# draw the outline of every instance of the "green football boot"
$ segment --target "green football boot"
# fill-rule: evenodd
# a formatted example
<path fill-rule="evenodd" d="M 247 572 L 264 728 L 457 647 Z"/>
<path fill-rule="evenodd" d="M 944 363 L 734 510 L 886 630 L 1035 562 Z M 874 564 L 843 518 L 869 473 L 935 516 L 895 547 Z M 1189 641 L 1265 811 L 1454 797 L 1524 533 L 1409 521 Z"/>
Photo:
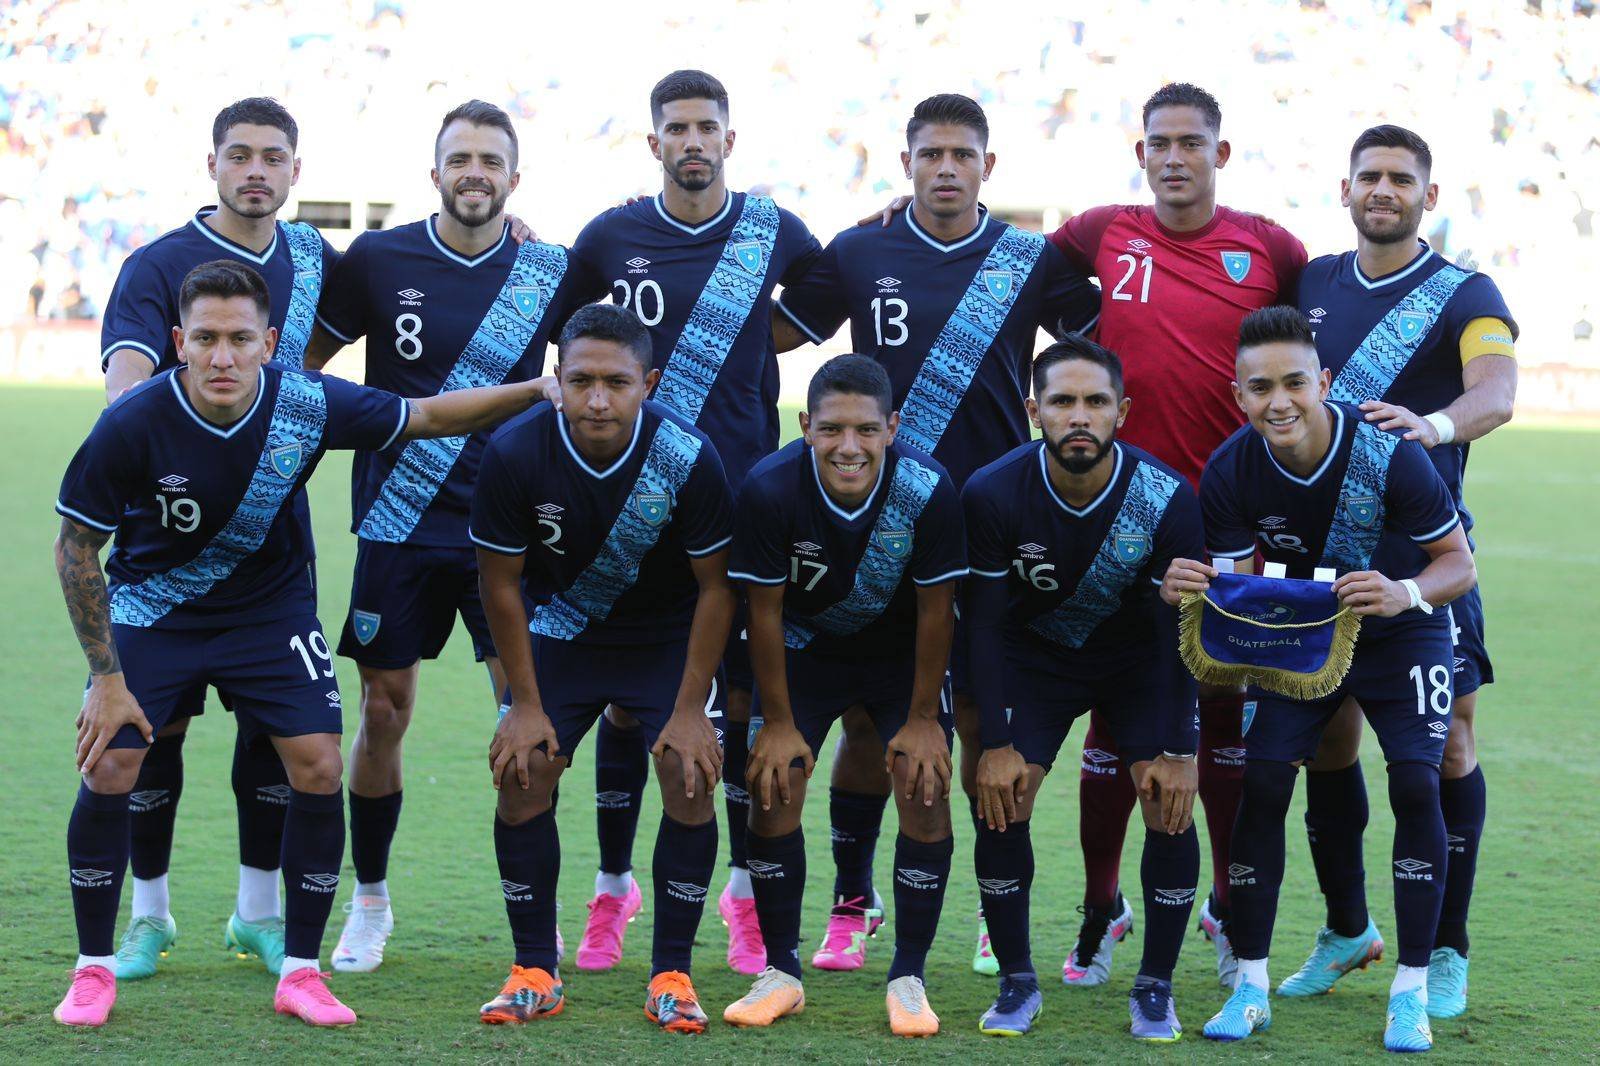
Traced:
<path fill-rule="evenodd" d="M 282 917 L 276 916 L 253 922 L 243 921 L 236 912 L 228 921 L 225 936 L 225 947 L 242 959 L 254 956 L 260 959 L 270 974 L 278 975 L 285 955 L 285 943 L 284 922 Z"/>
<path fill-rule="evenodd" d="M 150 916 L 141 916 L 134 919 L 128 928 L 116 953 L 114 969 L 116 978 L 125 981 L 138 980 L 150 977 L 156 973 L 159 961 L 167 957 L 175 944 L 177 936 L 175 921 L 169 917 L 165 920 Z"/>

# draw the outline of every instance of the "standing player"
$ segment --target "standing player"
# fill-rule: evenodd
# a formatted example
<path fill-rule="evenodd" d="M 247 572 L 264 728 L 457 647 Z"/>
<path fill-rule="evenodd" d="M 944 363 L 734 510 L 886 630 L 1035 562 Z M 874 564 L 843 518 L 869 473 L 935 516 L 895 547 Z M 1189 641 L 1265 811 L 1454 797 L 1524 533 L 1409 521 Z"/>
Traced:
<path fill-rule="evenodd" d="M 446 114 L 436 138 L 432 179 L 441 196 L 441 212 L 416 223 L 358 236 L 329 277 L 307 363 L 317 370 L 343 345 L 367 336 L 366 384 L 403 394 L 424 395 L 538 377 L 549 337 L 573 304 L 575 288 L 565 249 L 534 242 L 514 243 L 504 212 L 507 199 L 519 182 L 517 137 L 509 116 L 496 106 L 473 99 Z M 350 912 L 332 961 L 335 970 L 365 972 L 378 967 L 394 924 L 385 875 L 402 803 L 402 741 L 415 707 L 420 660 L 439 656 L 459 612 L 472 637 L 476 656 L 487 665 L 496 697 L 505 687 L 479 597 L 475 556 L 467 532 L 472 483 L 488 434 L 482 433 L 363 452 L 354 461 L 352 531 L 359 537 L 349 612 L 337 651 L 358 663 L 362 683 L 361 724 L 351 745 L 350 834 L 357 883 Z"/>
<path fill-rule="evenodd" d="M 187 224 L 134 251 L 122 267 L 102 321 L 102 357 L 108 403 L 144 380 L 179 364 L 173 331 L 179 320 L 178 296 L 184 277 L 199 264 L 221 258 L 247 264 L 263 273 L 271 292 L 272 323 L 279 335 L 274 360 L 289 369 L 301 366 L 324 276 L 337 255 L 313 227 L 276 218 L 299 176 L 298 129 L 293 117 L 273 99 L 247 98 L 228 105 L 214 119 L 208 170 L 217 187 L 217 205 L 201 208 Z M 117 953 L 116 975 L 125 981 L 151 976 L 176 940 L 177 930 L 169 908 L 168 877 L 176 812 L 183 786 L 183 745 L 190 717 L 203 711 L 204 689 L 185 695 L 143 762 L 133 794 L 131 863 L 134 877 L 132 920 Z M 264 736 L 252 741 L 242 729 L 236 739 L 232 780 L 238 815 L 240 862 L 237 904 L 226 928 L 226 945 L 242 955 L 255 954 L 275 974 L 283 956 L 283 927 L 277 867 L 290 784 L 281 761 Z M 297 496 L 292 506 L 310 531 L 306 500 Z"/>
<path fill-rule="evenodd" d="M 342 712 L 332 658 L 316 617 L 309 535 L 290 502 L 329 448 L 377 448 L 395 440 L 473 432 L 523 410 L 538 396 L 538 385 L 526 384 L 407 401 L 385 392 L 270 364 L 275 341 L 267 282 L 247 265 L 220 260 L 193 269 L 179 288 L 180 327 L 174 329 L 180 364 L 107 408 L 68 468 L 56 508 L 64 516 L 55 556 L 67 606 L 92 674 L 78 720 L 77 766 L 83 778 L 66 837 L 80 954 L 71 987 L 54 1014 L 63 1025 L 103 1025 L 117 997 L 111 945 L 130 836 L 129 798 L 148 744 L 192 691 L 213 684 L 230 702 L 243 732 L 268 736 L 286 765 L 290 783 L 281 858 L 287 896 L 284 958 L 274 1000 L 276 1009 L 317 1025 L 349 1025 L 356 1018 L 325 986 L 316 957 L 339 877 L 344 838 L 339 739 Z M 114 531 L 118 538 L 103 574 L 98 552 Z"/>
<path fill-rule="evenodd" d="M 953 630 L 954 583 L 967 573 L 960 501 L 948 473 L 926 453 L 896 441 L 899 420 L 891 405 L 891 380 L 869 356 L 849 353 L 825 362 L 809 383 L 802 438 L 763 460 L 752 470 L 739 496 L 730 574 L 748 589 L 750 654 L 757 681 L 756 712 L 763 721 L 749 755 L 748 778 L 760 802 L 752 804 L 747 848 L 768 963 L 748 994 L 725 1009 L 724 1020 L 739 1026 L 766 1026 L 805 1007 L 798 946 L 807 857 L 800 823 L 807 781 L 830 725 L 852 707 L 866 712 L 882 740 L 885 770 L 892 774 L 900 820 L 894 866 L 896 953 L 888 974 L 886 1005 L 893 1034 L 928 1037 L 939 1030 L 922 981 L 926 957 L 936 932 L 954 849 L 949 812 L 950 732 L 944 685 Z"/>
<path fill-rule="evenodd" d="M 1034 362 L 1029 412 L 1044 441 L 1025 443 L 974 475 L 963 492 L 971 573 L 964 595 L 973 685 L 981 704 L 980 815 L 974 857 L 979 889 L 1001 974 L 999 995 L 979 1024 L 985 1034 L 1012 1036 L 1028 1032 L 1043 1003 L 1029 949 L 1028 908 L 1035 859 L 1028 829 L 1036 798 L 1073 721 L 1094 705 L 1113 724 L 1128 771 L 1139 789 L 1146 830 L 1141 876 L 1146 914 L 1144 958 L 1129 999 L 1132 1034 L 1144 1040 L 1173 1041 L 1182 1036 L 1170 985 L 1199 879 L 1199 848 L 1190 816 L 1196 789 L 1196 688 L 1178 656 L 1176 612 L 1161 602 L 1156 589 L 1171 560 L 1203 549 L 1198 502 L 1190 486 L 1166 465 L 1115 439 L 1133 401 L 1123 395 L 1120 361 L 1115 354 L 1079 335 L 1047 347 Z"/>
<path fill-rule="evenodd" d="M 1470 537 L 1472 520 L 1463 503 L 1463 480 L 1469 444 L 1511 419 L 1516 386 L 1515 323 L 1492 279 L 1451 265 L 1416 239 L 1423 215 L 1437 202 L 1430 148 L 1418 135 L 1395 125 L 1364 130 L 1352 147 L 1350 172 L 1340 191 L 1359 235 L 1355 252 L 1315 259 L 1300 280 L 1299 307 L 1312 321 L 1322 364 L 1333 374 L 1332 399 L 1358 405 L 1368 421 L 1421 442 L 1450 490 Z M 1345 973 L 1381 953 L 1382 943 L 1366 909 L 1362 844 L 1368 803 L 1358 755 L 1361 720 L 1355 703 L 1348 703 L 1325 734 L 1307 778 L 1307 829 L 1317 873 L 1327 900 L 1327 922 L 1306 965 L 1278 987 L 1280 996 L 1324 993 Z M 1440 798 L 1450 847 L 1441 917 L 1430 965 L 1427 1013 L 1433 1018 L 1452 1018 L 1466 1009 L 1468 945 L 1467 918 L 1485 812 L 1485 785 L 1476 757 L 1473 727 L 1477 690 L 1494 679 L 1485 646 L 1481 596 L 1476 586 L 1448 607 L 1456 644 L 1452 722 L 1441 765 Z"/>
<path fill-rule="evenodd" d="M 489 749 L 498 801 L 493 836 L 517 954 L 502 991 L 480 1010 L 484 1023 L 522 1022 L 560 1012 L 566 1003 L 556 971 L 555 903 L 561 853 L 553 804 L 558 780 L 590 726 L 610 703 L 632 714 L 652 744 L 664 807 L 654 855 L 655 919 L 653 958 L 645 1008 L 652 1022 L 672 1032 L 702 1033 L 707 1021 L 690 980 L 691 951 L 717 858 L 714 788 L 722 759 L 716 727 L 721 716 L 716 675 L 736 601 L 725 570 L 732 523 L 730 495 L 716 451 L 703 433 L 645 396 L 657 383 L 647 330 L 630 311 L 610 304 L 580 308 L 561 334 L 558 362 L 562 409 L 545 406 L 501 429 L 489 443 L 473 498 L 470 535 L 478 547 L 483 599 L 509 683 L 509 704 Z M 523 587 L 536 605 L 529 621 Z"/>
<path fill-rule="evenodd" d="M 1342 605 L 1364 619 L 1351 670 L 1335 692 L 1317 700 L 1299 700 L 1251 689 L 1256 708 L 1247 732 L 1249 752 L 1229 871 L 1235 905 L 1229 931 L 1239 962 L 1239 982 L 1224 1007 L 1204 1027 L 1207 1038 L 1238 1041 L 1271 1024 L 1266 962 L 1285 862 L 1284 824 L 1299 764 L 1313 755 L 1323 730 L 1346 697 L 1358 700 L 1385 750 L 1394 818 L 1394 887 L 1400 959 L 1389 1002 L 1384 1044 L 1390 1051 L 1425 1051 L 1433 1044 L 1426 1014 L 1428 965 L 1442 900 L 1446 842 L 1438 798 L 1439 766 L 1451 712 L 1451 635 L 1445 605 L 1471 588 L 1476 577 L 1471 552 L 1451 496 L 1420 445 L 1366 423 L 1356 408 L 1327 401 L 1331 375 L 1319 366 L 1310 325 L 1293 307 L 1274 307 L 1254 313 L 1241 324 L 1235 393 L 1250 423 L 1230 437 L 1208 462 L 1200 490 L 1206 540 L 1210 556 L 1249 562 L 1258 549 L 1267 561 L 1286 565 L 1289 577 L 1310 577 L 1316 567 L 1338 571 L 1333 587 Z M 1179 558 L 1168 572 L 1162 595 L 1175 604 L 1183 592 L 1205 590 L 1217 570 L 1202 562 Z"/>
<path fill-rule="evenodd" d="M 705 432 L 723 459 L 730 485 L 736 492 L 751 465 L 778 447 L 778 376 L 769 303 L 774 287 L 800 278 L 821 249 L 802 221 L 764 196 L 729 191 L 723 167 L 734 146 L 726 90 L 717 79 L 699 70 L 678 70 L 661 79 L 652 90 L 650 149 L 663 168 L 662 193 L 602 214 L 585 226 L 571 253 L 592 274 L 610 283 L 614 301 L 633 310 L 650 331 L 660 383 L 653 398 Z M 631 874 L 631 852 L 645 776 L 645 747 L 638 732 L 607 714 L 596 739 L 597 808 L 601 861 L 590 916 L 576 960 L 580 969 L 606 969 L 618 960 L 627 923 L 643 903 Z M 744 836 L 749 810 L 743 772 L 751 684 L 737 618 L 728 650 L 730 730 L 724 738 L 731 875 L 718 907 L 729 928 L 728 962 L 736 971 L 753 974 L 760 969 L 763 952 L 745 861 Z"/>
<path fill-rule="evenodd" d="M 886 229 L 852 227 L 836 235 L 803 280 L 785 289 L 773 327 L 780 352 L 808 340 L 821 344 L 849 320 L 853 350 L 874 355 L 890 375 L 901 440 L 929 453 L 945 467 L 958 489 L 978 469 L 1029 438 L 1025 399 L 1030 358 L 1038 328 L 1056 333 L 1083 328 L 1095 317 L 1098 294 L 1088 280 L 1042 237 L 991 218 L 978 196 L 995 163 L 986 115 L 976 102 L 960 94 L 941 94 L 919 102 L 908 124 L 903 166 L 914 187 L 913 203 Z M 881 902 L 871 884 L 873 852 L 890 783 L 881 768 L 871 724 L 852 714 L 846 721 L 833 771 L 829 810 L 836 864 L 835 903 L 825 939 L 811 962 L 820 969 L 856 969 L 865 963 L 865 939 L 881 922 Z M 952 672 L 962 750 L 961 781 L 975 812 L 979 714 L 967 683 L 964 641 L 957 635 Z"/>

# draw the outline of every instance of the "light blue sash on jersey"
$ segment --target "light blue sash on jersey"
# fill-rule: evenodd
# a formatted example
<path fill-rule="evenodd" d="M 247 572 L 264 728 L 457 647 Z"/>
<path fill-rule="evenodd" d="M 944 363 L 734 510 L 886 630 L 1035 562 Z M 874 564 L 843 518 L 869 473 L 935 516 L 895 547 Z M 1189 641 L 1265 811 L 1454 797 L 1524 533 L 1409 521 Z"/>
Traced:
<path fill-rule="evenodd" d="M 1449 301 L 1460 287 L 1472 274 L 1453 265 L 1446 265 L 1409 292 L 1383 316 L 1352 354 L 1333 382 L 1329 399 L 1352 404 L 1381 399 L 1408 364 L 1417 344 L 1431 332 Z"/>
<path fill-rule="evenodd" d="M 567 589 L 551 598 L 550 602 L 535 608 L 529 627 L 533 634 L 570 641 L 592 622 L 604 622 L 617 600 L 636 583 L 643 557 L 655 546 L 677 503 L 678 495 L 691 474 L 701 449 L 701 440 L 665 418 L 658 424 L 641 470 L 595 558 Z"/>
<path fill-rule="evenodd" d="M 287 239 L 293 274 L 290 300 L 274 357 L 275 362 L 289 369 L 303 369 L 304 354 L 310 338 L 323 280 L 323 239 L 315 228 L 305 223 L 282 223 L 282 229 Z"/>
<path fill-rule="evenodd" d="M 1043 236 L 1008 226 L 1002 236 L 996 241 L 927 354 L 900 409 L 900 434 L 907 443 L 932 455 L 988 351 L 992 346 L 1045 247 Z"/>
<path fill-rule="evenodd" d="M 1342 573 L 1367 569 L 1382 535 L 1385 514 L 1384 499 L 1388 469 L 1400 438 L 1356 420 L 1345 477 L 1341 486 L 1319 566 L 1333 568 Z"/>
<path fill-rule="evenodd" d="M 819 630 L 836 636 L 856 633 L 876 619 L 888 605 L 899 587 L 914 546 L 914 526 L 938 483 L 938 472 L 901 454 L 883 504 L 857 568 L 854 585 L 846 597 L 818 613 L 805 624 L 785 618 L 785 644 L 791 648 L 805 648 Z"/>
<path fill-rule="evenodd" d="M 215 585 L 229 577 L 246 558 L 260 549 L 279 511 L 298 485 L 301 472 L 320 447 L 327 418 L 327 402 L 321 383 L 291 371 L 279 375 L 280 383 L 264 445 L 249 484 L 235 512 L 213 538 L 191 561 L 135 584 L 117 587 L 111 598 L 111 622 L 144 628 L 153 625 L 175 608 L 206 595 Z"/>
<path fill-rule="evenodd" d="M 653 397 L 693 423 L 697 423 L 708 395 L 737 338 L 759 300 L 770 265 L 779 228 L 779 210 L 770 198 L 746 194 L 742 209 L 713 270 L 665 364 Z"/>
<path fill-rule="evenodd" d="M 1134 583 L 1153 549 L 1153 537 L 1179 484 L 1175 478 L 1147 463 L 1139 462 L 1130 480 L 1122 502 L 1106 536 L 1071 596 L 1050 611 L 1033 619 L 1028 626 L 1038 635 L 1070 648 L 1080 648 L 1096 628 L 1121 606 L 1123 592 Z"/>
<path fill-rule="evenodd" d="M 522 244 L 505 282 L 441 387 L 439 393 L 500 384 L 524 354 L 537 333 L 567 270 L 567 254 L 562 247 L 528 241 Z M 356 533 L 361 539 L 389 543 L 404 543 L 442 487 L 470 436 L 465 435 L 412 441 L 405 446 Z"/>

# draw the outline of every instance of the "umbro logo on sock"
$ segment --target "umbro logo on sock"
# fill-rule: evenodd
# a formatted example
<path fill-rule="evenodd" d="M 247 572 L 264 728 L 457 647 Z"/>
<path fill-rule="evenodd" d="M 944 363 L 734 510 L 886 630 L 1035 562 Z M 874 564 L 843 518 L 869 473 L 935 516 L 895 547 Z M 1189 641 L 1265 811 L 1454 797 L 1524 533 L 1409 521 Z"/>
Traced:
<path fill-rule="evenodd" d="M 1156 902 L 1175 906 L 1192 904 L 1196 894 L 1196 889 L 1159 889 L 1155 889 Z"/>
<path fill-rule="evenodd" d="M 331 893 L 335 891 L 339 883 L 340 875 L 336 873 L 308 873 L 303 875 L 301 889 L 319 893 Z"/>
<path fill-rule="evenodd" d="M 530 885 L 517 883 L 509 880 L 501 879 L 500 884 L 505 900 L 516 902 L 524 902 L 533 900 Z"/>
<path fill-rule="evenodd" d="M 1097 775 L 1110 776 L 1115 776 L 1118 771 L 1119 756 L 1101 749 L 1085 748 L 1082 753 L 1081 767 L 1084 772 Z"/>
<path fill-rule="evenodd" d="M 631 792 L 616 790 L 609 790 L 596 793 L 596 809 L 625 809 L 631 806 L 632 796 Z"/>
<path fill-rule="evenodd" d="M 1256 884 L 1256 878 L 1252 876 L 1255 872 L 1254 868 L 1243 864 L 1233 863 L 1228 868 L 1229 879 L 1231 885 Z"/>
<path fill-rule="evenodd" d="M 1454 853 L 1464 854 L 1465 837 L 1453 834 L 1447 834 L 1446 839 L 1448 850 Z"/>
<path fill-rule="evenodd" d="M 1020 890 L 1020 879 L 979 878 L 978 883 L 983 894 L 998 896 L 1014 893 Z"/>
<path fill-rule="evenodd" d="M 95 888 L 106 887 L 111 884 L 113 876 L 112 871 L 90 868 L 72 868 L 70 872 L 69 882 L 76 887 Z"/>
<path fill-rule="evenodd" d="M 785 876 L 783 871 L 782 864 L 752 858 L 747 860 L 747 870 L 752 877 L 759 879 L 781 878 Z"/>
<path fill-rule="evenodd" d="M 1212 754 L 1212 761 L 1217 764 L 1224 765 L 1244 765 L 1248 749 L 1241 747 L 1225 747 L 1213 749 Z"/>
<path fill-rule="evenodd" d="M 169 794 L 169 789 L 152 789 L 133 792 L 129 794 L 130 806 L 130 811 L 134 813 L 147 813 L 166 805 Z"/>
<path fill-rule="evenodd" d="M 1398 880 L 1432 881 L 1434 878 L 1430 871 L 1432 867 L 1432 863 L 1412 858 L 1407 858 L 1394 861 L 1395 872 L 1394 877 Z"/>
<path fill-rule="evenodd" d="M 695 904 L 703 903 L 707 893 L 707 887 L 690 883 L 668 880 L 667 885 L 668 895 L 685 902 Z"/>
<path fill-rule="evenodd" d="M 280 805 L 287 805 L 292 788 L 287 784 L 273 784 L 275 785 L 259 786 L 256 790 L 256 798 L 262 802 Z"/>
<path fill-rule="evenodd" d="M 851 844 L 856 842 L 855 836 L 835 826 L 830 826 L 830 838 L 833 843 L 838 843 Z"/>
<path fill-rule="evenodd" d="M 897 868 L 895 872 L 896 880 L 900 883 L 908 887 L 919 890 L 934 890 L 940 887 L 941 879 L 938 875 L 917 869 Z"/>

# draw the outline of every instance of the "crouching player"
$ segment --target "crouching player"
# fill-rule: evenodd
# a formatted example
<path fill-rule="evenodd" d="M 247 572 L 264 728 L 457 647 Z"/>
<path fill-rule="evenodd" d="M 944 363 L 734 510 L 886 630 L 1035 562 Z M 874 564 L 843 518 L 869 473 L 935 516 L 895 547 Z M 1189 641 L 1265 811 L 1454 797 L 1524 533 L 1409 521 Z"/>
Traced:
<path fill-rule="evenodd" d="M 1191 812 L 1196 792 L 1197 688 L 1178 656 L 1176 610 L 1161 602 L 1157 587 L 1171 560 L 1191 553 L 1202 544 L 1198 501 L 1186 480 L 1150 455 L 1114 439 L 1132 403 L 1124 395 L 1120 360 L 1113 352 L 1076 334 L 1046 348 L 1035 360 L 1029 412 L 1044 440 L 1022 445 L 974 475 L 964 490 L 970 572 L 964 603 L 972 675 L 980 706 L 982 752 L 976 770 L 982 815 L 973 857 L 991 943 L 1001 968 L 1000 993 L 979 1024 L 986 1035 L 1013 1036 L 1028 1032 L 1043 1003 L 1029 951 L 1029 893 L 1035 865 L 1029 829 L 1036 796 L 1074 720 L 1094 706 L 1115 730 L 1118 747 L 1139 792 L 1146 831 L 1141 873 L 1145 903 L 1144 958 L 1130 996 L 1131 1032 L 1141 1040 L 1176 1041 L 1182 1032 L 1172 1000 L 1171 980 L 1196 892 L 1200 856 Z"/>
<path fill-rule="evenodd" d="M 854 707 L 866 711 L 885 747 L 885 768 L 893 777 L 900 822 L 894 865 L 896 951 L 888 976 L 887 1011 L 895 1035 L 928 1036 L 939 1031 L 922 980 L 949 876 L 953 846 L 949 804 L 951 723 L 945 683 L 954 623 L 954 583 L 967 573 L 960 500 L 947 472 L 925 453 L 897 443 L 889 377 L 871 357 L 851 353 L 828 360 L 810 380 L 803 437 L 755 465 L 739 494 L 730 576 L 748 585 L 748 645 L 757 688 L 755 715 L 763 719 L 750 748 L 746 775 L 752 798 L 747 854 L 767 963 L 748 994 L 725 1009 L 724 1020 L 740 1026 L 765 1026 L 804 1007 L 798 945 L 807 856 L 800 822 L 807 778 L 832 723 Z"/>
<path fill-rule="evenodd" d="M 560 335 L 557 371 L 563 407 L 542 406 L 498 430 L 487 447 L 473 497 L 469 535 L 477 546 L 482 599 L 511 693 L 488 754 L 498 796 L 494 840 L 516 959 L 502 991 L 480 1010 L 484 1023 L 518 1023 L 561 1012 L 566 1002 L 556 971 L 556 894 L 561 852 L 553 804 L 556 785 L 578 744 L 609 703 L 635 715 L 651 744 L 664 805 L 654 856 L 655 912 L 653 959 L 645 1013 L 664 1030 L 702 1033 L 707 1022 L 689 978 L 691 953 L 718 851 L 713 789 L 720 775 L 721 691 L 716 676 L 735 604 L 725 565 L 732 524 L 730 494 L 716 450 L 697 428 L 645 397 L 658 380 L 647 330 L 626 307 L 595 304 L 576 311 Z M 530 621 L 523 586 L 534 605 Z"/>
<path fill-rule="evenodd" d="M 182 281 L 174 339 L 180 364 L 108 406 L 67 470 L 56 507 L 63 519 L 55 558 L 68 609 L 92 674 L 78 724 L 77 765 L 83 778 L 67 832 L 69 871 L 80 953 L 71 988 L 53 1016 L 64 1025 L 97 1026 L 105 1022 L 117 997 L 110 947 L 130 844 L 129 794 L 152 739 L 196 687 L 213 686 L 229 701 L 242 731 L 270 737 L 287 770 L 290 790 L 280 858 L 286 890 L 285 951 L 273 1005 L 315 1025 L 350 1025 L 357 1017 L 326 988 L 317 955 L 337 887 L 344 845 L 340 699 L 332 657 L 315 612 L 310 535 L 291 503 L 329 448 L 380 450 L 397 441 L 472 433 L 523 411 L 543 395 L 543 380 L 410 400 L 315 373 L 279 370 L 269 362 L 277 340 L 266 281 L 249 266 L 225 259 L 196 266 Z M 98 552 L 113 531 L 117 541 L 103 572 Z"/>
<path fill-rule="evenodd" d="M 1233 994 L 1203 1030 L 1208 1038 L 1235 1041 L 1269 1025 L 1267 961 L 1285 858 L 1284 825 L 1299 765 L 1314 754 L 1324 729 L 1346 697 L 1358 701 L 1385 751 L 1394 818 L 1393 868 L 1399 964 L 1389 1000 L 1385 1045 L 1392 1052 L 1430 1049 L 1426 980 L 1442 900 L 1447 838 L 1439 805 L 1439 767 L 1452 712 L 1452 644 L 1448 613 L 1439 609 L 1474 586 L 1476 571 L 1454 502 L 1420 444 L 1365 422 L 1355 407 L 1327 401 L 1331 375 L 1320 367 L 1310 325 L 1291 307 L 1272 307 L 1250 314 L 1241 325 L 1234 393 L 1249 422 L 1220 446 L 1205 468 L 1199 494 L 1210 556 L 1247 561 L 1259 547 L 1265 560 L 1286 565 L 1289 577 L 1311 577 L 1312 567 L 1337 570 L 1334 588 L 1342 606 L 1365 619 L 1352 666 L 1338 690 L 1318 700 L 1297 700 L 1253 689 L 1254 713 L 1245 714 L 1249 754 L 1229 871 L 1233 895 L 1232 941 L 1239 960 L 1239 981 Z M 1168 572 L 1162 596 L 1175 604 L 1184 591 L 1206 589 L 1216 570 L 1202 562 L 1178 558 Z"/>

